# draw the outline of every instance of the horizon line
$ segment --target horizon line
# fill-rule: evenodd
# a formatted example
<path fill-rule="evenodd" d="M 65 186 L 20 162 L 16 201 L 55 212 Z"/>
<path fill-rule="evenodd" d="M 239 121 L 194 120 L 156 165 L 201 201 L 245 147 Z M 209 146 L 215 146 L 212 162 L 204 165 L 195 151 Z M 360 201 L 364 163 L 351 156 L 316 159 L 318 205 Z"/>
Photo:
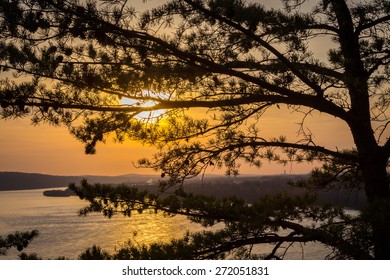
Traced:
<path fill-rule="evenodd" d="M 139 176 L 160 176 L 160 174 L 158 173 L 133 173 L 114 175 L 91 174 L 81 174 L 75 175 L 65 174 L 59 175 L 61 174 L 53 174 L 37 172 L 21 171 L 4 171 L 0 170 L 0 173 L 19 173 L 26 174 L 45 175 L 50 176 L 77 177 L 90 176 L 111 177 L 118 177 Z M 305 173 L 271 173 L 265 174 L 259 173 L 261 174 L 251 173 L 241 173 L 235 176 L 230 176 L 223 173 L 219 174 L 209 173 L 202 175 L 197 175 L 200 176 L 210 176 L 231 177 L 252 176 L 268 176 L 289 175 L 307 175 L 311 173 L 309 172 Z"/>

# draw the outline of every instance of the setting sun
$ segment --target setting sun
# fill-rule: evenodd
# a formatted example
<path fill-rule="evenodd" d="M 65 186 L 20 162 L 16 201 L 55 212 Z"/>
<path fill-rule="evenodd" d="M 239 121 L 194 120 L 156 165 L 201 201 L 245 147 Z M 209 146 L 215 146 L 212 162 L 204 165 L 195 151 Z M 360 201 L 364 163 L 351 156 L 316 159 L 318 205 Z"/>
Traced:
<path fill-rule="evenodd" d="M 146 99 L 145 97 L 146 101 L 135 100 L 130 98 L 124 97 L 123 96 L 120 100 L 120 104 L 123 105 L 129 105 L 132 107 L 139 107 L 144 108 L 146 109 L 154 106 L 159 103 L 156 102 L 158 101 L 150 101 Z M 152 122 L 159 118 L 159 117 L 165 113 L 165 110 L 152 110 L 148 111 L 140 112 L 140 113 L 136 115 L 136 118 L 141 120 L 152 121 Z M 151 96 L 155 98 L 159 98 L 166 99 L 168 95 L 162 94 L 158 94 L 154 93 L 152 94 L 151 95 L 149 91 L 143 91 L 143 95 L 146 95 Z"/>

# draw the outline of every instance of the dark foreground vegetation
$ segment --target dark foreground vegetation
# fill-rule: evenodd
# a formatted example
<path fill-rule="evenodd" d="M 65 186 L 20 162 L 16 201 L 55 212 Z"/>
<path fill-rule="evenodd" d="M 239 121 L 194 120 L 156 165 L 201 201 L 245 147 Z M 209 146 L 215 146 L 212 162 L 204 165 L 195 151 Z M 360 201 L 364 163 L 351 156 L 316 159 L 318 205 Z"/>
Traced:
<path fill-rule="evenodd" d="M 390 194 L 388 170 L 390 154 L 389 120 L 390 100 L 390 0 L 357 1 L 337 0 L 281 0 L 277 7 L 265 6 L 259 1 L 233 0 L 189 0 L 145 1 L 155 7 L 139 11 L 132 6 L 133 1 L 119 0 L 80 1 L 76 0 L 0 0 L 0 116 L 4 119 L 30 117 L 33 124 L 46 123 L 66 126 L 72 135 L 84 143 L 87 155 L 96 153 L 100 144 L 113 138 L 117 141 L 136 141 L 156 147 L 156 154 L 150 158 L 140 159 L 136 165 L 160 172 L 162 180 L 156 193 L 132 188 L 83 182 L 78 186 L 72 184 L 71 189 L 90 204 L 81 213 L 99 212 L 108 217 L 118 214 L 129 216 L 135 211 L 141 213 L 154 211 L 172 215 L 183 215 L 205 227 L 205 231 L 183 237 L 170 243 L 141 248 L 131 247 L 119 257 L 126 258 L 162 258 L 221 259 L 227 255 L 239 258 L 282 258 L 279 248 L 301 242 L 319 242 L 333 251 L 329 258 L 352 259 L 390 259 Z M 261 197 L 249 204 L 243 198 L 217 198 L 188 192 L 184 182 L 215 168 L 224 169 L 227 175 L 237 175 L 242 164 L 260 167 L 270 161 L 285 165 L 303 162 L 321 163 L 299 187 L 308 189 L 309 193 L 302 196 L 280 195 Z M 312 116 L 321 119 L 326 116 L 346 127 L 353 141 L 350 147 L 340 150 L 341 145 L 320 144 L 306 121 Z M 363 191 L 367 203 L 358 216 L 347 215 L 339 205 L 316 205 L 317 193 L 332 189 L 338 189 L 351 193 Z M 270 110 L 280 112 L 280 118 L 287 123 L 290 113 L 302 113 L 295 137 L 275 128 L 270 137 L 262 129 L 269 125 L 264 117 Z M 273 245 L 268 255 L 262 256 L 253 255 L 252 246 L 262 244 Z M 209 225 L 224 223 L 223 229 L 211 232 Z"/>

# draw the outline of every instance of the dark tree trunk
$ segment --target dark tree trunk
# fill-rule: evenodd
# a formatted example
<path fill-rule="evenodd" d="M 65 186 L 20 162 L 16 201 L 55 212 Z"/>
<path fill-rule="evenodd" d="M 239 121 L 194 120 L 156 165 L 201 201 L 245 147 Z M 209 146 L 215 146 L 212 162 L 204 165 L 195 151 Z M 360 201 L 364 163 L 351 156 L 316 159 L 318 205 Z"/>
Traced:
<path fill-rule="evenodd" d="M 387 162 L 382 160 L 381 156 L 377 155 L 361 163 L 365 184 L 365 190 L 368 201 L 367 218 L 372 227 L 374 250 L 375 259 L 385 259 L 390 260 L 390 211 L 389 184 L 387 176 L 386 167 Z"/>
<path fill-rule="evenodd" d="M 373 139 L 374 139 L 372 129 L 369 131 L 364 131 L 364 128 L 361 126 L 355 129 L 354 136 L 359 155 L 359 165 L 363 174 L 364 186 L 368 202 L 368 207 L 364 215 L 369 223 L 371 224 L 375 259 L 386 259 L 390 260 L 390 194 L 388 177 L 386 168 L 388 159 L 386 155 Z"/>
<path fill-rule="evenodd" d="M 390 194 L 388 177 L 386 168 L 388 159 L 387 153 L 379 146 L 375 138 L 373 130 L 371 126 L 368 99 L 363 97 L 368 95 L 367 85 L 361 84 L 360 89 L 354 88 L 354 92 L 350 94 L 355 97 L 357 101 L 352 100 L 352 106 L 354 110 L 350 112 L 354 120 L 349 124 L 352 132 L 358 153 L 359 160 L 359 164 L 363 177 L 365 191 L 368 202 L 368 208 L 364 214 L 368 222 L 371 226 L 372 232 L 372 240 L 374 248 L 374 255 L 375 259 L 386 259 L 390 260 Z"/>
<path fill-rule="evenodd" d="M 367 213 L 368 221 L 371 225 L 372 229 L 372 237 L 374 249 L 374 255 L 375 259 L 382 260 L 390 260 L 390 206 L 389 199 L 384 198 L 378 199 L 369 203 L 369 207 L 366 213 Z"/>
<path fill-rule="evenodd" d="M 351 14 L 346 1 L 344 0 L 330 0 L 337 19 L 339 31 L 339 40 L 344 62 L 344 76 L 351 100 L 351 108 L 349 112 L 351 119 L 348 123 L 350 127 L 358 153 L 359 159 L 359 166 L 363 174 L 365 189 L 368 201 L 367 217 L 372 229 L 372 233 L 374 249 L 374 254 L 376 259 L 390 259 L 390 204 L 389 200 L 390 194 L 386 168 L 388 158 L 387 154 L 378 144 L 371 126 L 370 105 L 368 85 L 368 74 L 360 55 L 360 47 L 359 36 L 355 29 Z"/>

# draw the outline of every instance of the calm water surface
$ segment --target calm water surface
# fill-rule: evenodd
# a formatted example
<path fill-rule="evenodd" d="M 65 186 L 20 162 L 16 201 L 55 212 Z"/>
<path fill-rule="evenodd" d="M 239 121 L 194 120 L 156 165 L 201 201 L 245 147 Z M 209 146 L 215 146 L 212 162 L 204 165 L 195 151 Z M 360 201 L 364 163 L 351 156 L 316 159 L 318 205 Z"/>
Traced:
<path fill-rule="evenodd" d="M 131 218 L 119 216 L 108 219 L 99 214 L 92 214 L 85 217 L 78 216 L 78 210 L 87 204 L 76 197 L 43 197 L 43 189 L 36 190 L 8 191 L 0 191 L 0 237 L 14 232 L 37 229 L 41 234 L 33 240 L 25 252 L 36 252 L 42 259 L 52 259 L 62 256 L 67 258 L 76 259 L 79 254 L 87 248 L 95 244 L 112 253 L 129 240 L 140 243 L 149 243 L 159 241 L 168 241 L 173 238 L 179 238 L 188 231 L 198 231 L 203 229 L 200 225 L 191 222 L 184 217 L 165 217 L 161 214 L 134 214 Z M 303 245 L 295 244 L 288 252 L 286 259 L 323 259 L 327 252 L 320 244 L 310 243 Z M 9 250 L 7 256 L 0 256 L 0 259 L 16 259 L 18 254 L 17 250 Z M 258 246 L 255 252 L 269 252 L 271 246 Z"/>
<path fill-rule="evenodd" d="M 31 243 L 26 252 L 37 252 L 39 256 L 46 259 L 61 256 L 69 258 L 77 258 L 78 254 L 93 244 L 97 244 L 108 251 L 112 252 L 130 239 L 139 243 L 148 243 L 158 241 L 167 241 L 175 237 L 181 237 L 187 230 L 201 230 L 200 226 L 189 221 L 183 217 L 173 217 L 167 218 L 160 214 L 148 214 L 144 215 L 134 214 L 131 218 L 119 216 L 115 216 L 110 219 L 104 217 L 100 214 L 92 214 L 85 217 L 78 216 L 78 210 L 87 204 L 76 197 L 46 197 L 42 195 L 43 189 L 37 190 L 9 191 L 0 191 L 0 235 L 4 236 L 11 232 L 38 229 L 41 234 Z M 16 258 L 17 252 L 9 251 L 6 257 L 0 256 L 3 260 Z"/>

